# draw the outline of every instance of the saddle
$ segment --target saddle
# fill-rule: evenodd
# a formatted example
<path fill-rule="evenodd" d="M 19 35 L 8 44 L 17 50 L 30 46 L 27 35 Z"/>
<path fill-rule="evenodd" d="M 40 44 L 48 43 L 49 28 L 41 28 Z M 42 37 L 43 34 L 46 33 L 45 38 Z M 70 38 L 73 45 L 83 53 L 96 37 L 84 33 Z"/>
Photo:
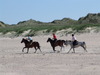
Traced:
<path fill-rule="evenodd" d="M 73 46 L 74 46 L 78 45 L 78 41 L 76 40 L 74 41 L 73 42 Z"/>
<path fill-rule="evenodd" d="M 57 41 L 57 39 L 54 39 L 54 43 L 58 42 Z"/>
<path fill-rule="evenodd" d="M 33 41 L 29 41 L 29 44 L 32 45 Z"/>

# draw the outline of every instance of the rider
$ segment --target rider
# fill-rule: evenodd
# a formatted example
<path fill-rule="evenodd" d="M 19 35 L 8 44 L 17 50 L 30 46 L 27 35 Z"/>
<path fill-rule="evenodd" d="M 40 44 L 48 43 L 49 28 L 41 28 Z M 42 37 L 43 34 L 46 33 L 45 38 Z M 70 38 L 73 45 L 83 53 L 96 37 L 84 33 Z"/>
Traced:
<path fill-rule="evenodd" d="M 75 36 L 74 35 L 73 33 L 72 36 L 73 45 L 77 45 L 77 40 Z"/>
<path fill-rule="evenodd" d="M 29 35 L 28 35 L 27 39 L 30 43 L 31 45 L 33 41 L 31 36 Z"/>
<path fill-rule="evenodd" d="M 57 41 L 57 38 L 55 34 L 53 32 L 53 36 L 54 42 Z"/>

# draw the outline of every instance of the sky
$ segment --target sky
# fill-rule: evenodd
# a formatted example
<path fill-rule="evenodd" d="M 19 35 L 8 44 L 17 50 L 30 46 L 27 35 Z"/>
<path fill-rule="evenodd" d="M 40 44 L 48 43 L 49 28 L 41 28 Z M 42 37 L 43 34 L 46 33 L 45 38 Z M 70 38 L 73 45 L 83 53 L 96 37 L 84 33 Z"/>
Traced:
<path fill-rule="evenodd" d="M 60 20 L 64 18 L 70 18 L 76 20 L 77 20 L 81 17 L 83 17 L 87 15 L 89 13 L 100 13 L 100 0 L 0 0 L 0 21 L 2 21 L 7 24 L 16 24 L 21 21 L 25 21 L 31 19 L 38 21 L 45 22 L 52 22 L 54 20 Z"/>

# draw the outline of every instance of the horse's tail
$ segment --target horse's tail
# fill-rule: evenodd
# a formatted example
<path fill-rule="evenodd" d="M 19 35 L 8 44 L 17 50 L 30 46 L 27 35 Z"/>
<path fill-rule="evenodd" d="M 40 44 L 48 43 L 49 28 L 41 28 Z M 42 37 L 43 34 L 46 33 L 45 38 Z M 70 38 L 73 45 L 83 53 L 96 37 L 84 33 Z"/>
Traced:
<path fill-rule="evenodd" d="M 62 40 L 64 45 L 65 45 L 65 40 Z"/>
<path fill-rule="evenodd" d="M 40 49 L 40 45 L 37 41 L 37 45 L 38 49 Z"/>
<path fill-rule="evenodd" d="M 86 44 L 87 43 L 83 42 L 85 48 L 87 48 L 86 45 Z"/>
<path fill-rule="evenodd" d="M 68 45 L 65 40 L 62 40 L 64 45 L 68 46 L 66 45 Z"/>

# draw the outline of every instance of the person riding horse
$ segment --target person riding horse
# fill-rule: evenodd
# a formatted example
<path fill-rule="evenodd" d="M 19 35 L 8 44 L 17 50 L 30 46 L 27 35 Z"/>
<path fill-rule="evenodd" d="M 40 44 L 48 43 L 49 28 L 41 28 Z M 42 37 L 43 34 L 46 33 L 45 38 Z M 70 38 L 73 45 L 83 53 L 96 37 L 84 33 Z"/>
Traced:
<path fill-rule="evenodd" d="M 22 43 L 26 44 L 25 45 L 22 50 L 23 53 L 24 51 L 24 49 L 27 48 L 27 54 L 29 52 L 29 48 L 33 48 L 34 47 L 35 48 L 35 52 L 33 53 L 36 53 L 37 49 L 39 49 L 41 53 L 43 51 L 41 51 L 39 42 L 35 41 L 30 44 L 28 40 L 24 38 L 23 38 L 21 42 Z"/>
<path fill-rule="evenodd" d="M 33 41 L 31 36 L 29 35 L 28 34 L 27 40 L 29 41 L 30 45 L 31 45 Z"/>
<path fill-rule="evenodd" d="M 55 43 L 57 40 L 57 38 L 55 34 L 53 32 L 53 37 Z"/>
<path fill-rule="evenodd" d="M 75 36 L 74 35 L 73 33 L 72 36 L 73 46 L 77 45 L 78 42 Z"/>

